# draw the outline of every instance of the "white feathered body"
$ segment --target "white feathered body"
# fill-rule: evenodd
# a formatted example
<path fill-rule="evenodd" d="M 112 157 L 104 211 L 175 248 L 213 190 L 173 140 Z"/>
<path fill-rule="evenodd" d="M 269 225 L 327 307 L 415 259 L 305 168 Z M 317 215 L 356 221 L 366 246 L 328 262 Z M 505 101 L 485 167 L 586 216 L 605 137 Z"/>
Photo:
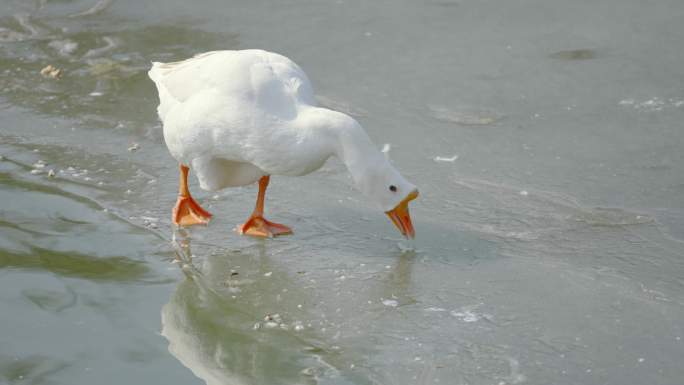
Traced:
<path fill-rule="evenodd" d="M 163 123 L 164 139 L 172 156 L 182 163 L 191 166 L 204 189 L 215 190 L 231 186 L 251 184 L 264 175 L 303 175 L 318 169 L 333 152 L 326 140 L 316 129 L 306 122 L 305 112 L 316 105 L 310 83 L 304 72 L 293 62 L 284 56 L 260 50 L 215 51 L 202 54 L 187 60 L 173 63 L 154 63 L 149 75 L 158 88 L 160 101 L 158 113 Z"/>

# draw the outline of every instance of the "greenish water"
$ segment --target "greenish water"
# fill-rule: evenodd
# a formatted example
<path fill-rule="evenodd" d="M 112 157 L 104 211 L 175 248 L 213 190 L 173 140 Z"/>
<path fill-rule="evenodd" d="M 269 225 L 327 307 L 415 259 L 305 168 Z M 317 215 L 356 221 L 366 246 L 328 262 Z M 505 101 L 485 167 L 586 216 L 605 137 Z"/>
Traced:
<path fill-rule="evenodd" d="M 684 169 L 683 26 L 684 6 L 679 1 L 607 1 L 583 4 L 528 0 L 514 3 L 491 1 L 364 2 L 348 1 L 229 2 L 8 0 L 0 11 L 0 384 L 555 384 L 680 384 L 684 374 Z M 174 231 L 169 220 L 177 189 L 177 165 L 167 153 L 155 113 L 157 96 L 146 74 L 150 61 L 175 61 L 202 51 L 259 47 L 282 53 L 297 61 L 311 77 L 321 104 L 355 115 L 378 144 L 391 143 L 394 163 L 422 192 L 412 209 L 418 239 L 411 246 L 400 240 L 393 226 L 355 191 L 343 166 L 335 159 L 305 178 L 273 177 L 266 209 L 273 220 L 293 226 L 295 235 L 266 241 L 237 236 L 232 229 L 250 214 L 256 192 L 255 186 L 210 193 L 200 191 L 193 178 L 191 190 L 214 217 L 210 226 Z M 63 70 L 58 80 L 39 74 L 48 64 Z"/>

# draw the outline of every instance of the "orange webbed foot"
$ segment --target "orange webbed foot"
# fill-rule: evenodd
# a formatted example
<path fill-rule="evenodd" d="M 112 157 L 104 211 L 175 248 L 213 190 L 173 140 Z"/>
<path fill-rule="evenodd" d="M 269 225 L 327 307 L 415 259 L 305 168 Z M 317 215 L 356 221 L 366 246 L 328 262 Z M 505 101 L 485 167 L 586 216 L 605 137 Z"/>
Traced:
<path fill-rule="evenodd" d="M 261 216 L 253 216 L 243 224 L 237 227 L 237 232 L 242 235 L 248 235 L 258 237 L 266 237 L 270 238 L 283 235 L 293 234 L 292 229 L 287 226 L 269 221 Z"/>
<path fill-rule="evenodd" d="M 179 196 L 175 206 L 173 209 L 172 219 L 174 223 L 179 226 L 203 225 L 207 225 L 212 216 L 212 214 L 203 209 L 191 196 Z"/>

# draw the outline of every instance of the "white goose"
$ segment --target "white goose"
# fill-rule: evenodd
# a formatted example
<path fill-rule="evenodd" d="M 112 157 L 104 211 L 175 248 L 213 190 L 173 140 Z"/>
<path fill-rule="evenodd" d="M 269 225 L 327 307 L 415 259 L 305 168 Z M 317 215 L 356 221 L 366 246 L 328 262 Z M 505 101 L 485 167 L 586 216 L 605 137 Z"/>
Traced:
<path fill-rule="evenodd" d="M 180 183 L 179 196 L 173 211 L 173 222 L 177 225 L 206 224 L 212 216 L 191 197 L 187 183 L 189 166 L 196 173 L 202 189 L 215 190 L 259 182 L 259 191 L 255 210 L 249 219 L 236 229 L 242 234 L 267 237 L 293 233 L 289 227 L 268 221 L 263 216 L 265 192 L 271 175 L 301 176 L 310 173 L 321 167 L 330 156 L 336 155 L 344 162 L 358 189 L 385 211 L 405 237 L 415 237 L 407 204 L 419 195 L 416 187 L 403 178 L 371 141 L 361 126 L 349 115 L 316 106 L 311 85 L 305 73 L 293 62 L 284 56 L 261 50 L 207 52 L 183 61 L 171 63 L 154 63 L 148 75 L 156 84 L 160 100 L 158 113 L 163 123 L 164 139 L 171 154 L 180 164 Z"/>

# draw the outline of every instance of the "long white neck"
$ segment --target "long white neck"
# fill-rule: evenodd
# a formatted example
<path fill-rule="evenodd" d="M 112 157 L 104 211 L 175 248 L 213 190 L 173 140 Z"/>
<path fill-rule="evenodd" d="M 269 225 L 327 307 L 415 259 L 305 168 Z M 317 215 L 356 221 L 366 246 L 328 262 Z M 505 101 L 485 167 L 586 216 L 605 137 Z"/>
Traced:
<path fill-rule="evenodd" d="M 323 134 L 330 149 L 345 165 L 350 173 L 356 185 L 363 190 L 363 184 L 368 172 L 383 166 L 387 163 L 386 158 L 370 139 L 362 127 L 351 117 L 343 113 L 323 108 L 312 108 L 307 114 L 307 121 L 314 129 L 318 135 Z"/>

